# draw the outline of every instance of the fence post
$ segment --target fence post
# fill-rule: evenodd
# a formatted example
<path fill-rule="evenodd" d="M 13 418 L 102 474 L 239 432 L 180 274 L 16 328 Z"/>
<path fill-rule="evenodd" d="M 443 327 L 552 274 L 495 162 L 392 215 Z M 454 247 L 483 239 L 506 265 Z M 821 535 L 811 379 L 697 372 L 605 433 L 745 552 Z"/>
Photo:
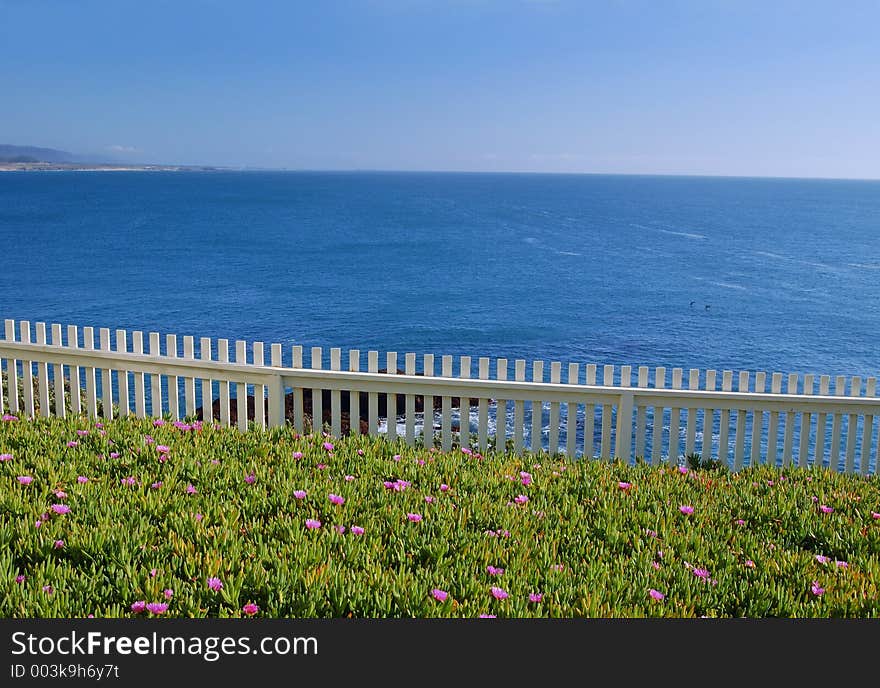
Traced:
<path fill-rule="evenodd" d="M 619 458 L 629 463 L 630 459 L 632 439 L 631 435 L 632 431 L 632 419 L 634 403 L 634 394 L 630 391 L 626 391 L 621 394 L 617 412 L 617 418 L 615 458 Z"/>
<path fill-rule="evenodd" d="M 285 421 L 285 400 L 283 379 L 281 375 L 274 375 L 270 384 L 267 386 L 269 399 L 269 427 L 279 427 L 284 425 Z"/>

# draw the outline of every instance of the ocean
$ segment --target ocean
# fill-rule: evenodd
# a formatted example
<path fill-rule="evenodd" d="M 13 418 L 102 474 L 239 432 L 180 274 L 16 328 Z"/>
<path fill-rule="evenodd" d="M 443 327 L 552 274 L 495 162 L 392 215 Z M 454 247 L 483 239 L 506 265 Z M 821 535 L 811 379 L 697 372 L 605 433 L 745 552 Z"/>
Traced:
<path fill-rule="evenodd" d="M 316 346 L 570 362 L 871 376 L 880 370 L 880 181 L 856 181 L 648 176 L 355 172 L 12 172 L 0 174 L 0 244 L 3 248 L 0 317 L 93 326 Z"/>

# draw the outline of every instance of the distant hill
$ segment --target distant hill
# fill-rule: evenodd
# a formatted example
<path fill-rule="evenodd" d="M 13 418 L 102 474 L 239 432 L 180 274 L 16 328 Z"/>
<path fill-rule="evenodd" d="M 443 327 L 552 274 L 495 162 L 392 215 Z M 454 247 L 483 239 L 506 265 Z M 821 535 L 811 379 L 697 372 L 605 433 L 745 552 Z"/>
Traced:
<path fill-rule="evenodd" d="M 7 144 L 0 144 L 0 162 L 19 163 L 45 162 L 52 163 L 68 163 L 77 161 L 75 156 L 69 152 L 47 148 L 43 148 L 30 146 L 19 146 Z"/>

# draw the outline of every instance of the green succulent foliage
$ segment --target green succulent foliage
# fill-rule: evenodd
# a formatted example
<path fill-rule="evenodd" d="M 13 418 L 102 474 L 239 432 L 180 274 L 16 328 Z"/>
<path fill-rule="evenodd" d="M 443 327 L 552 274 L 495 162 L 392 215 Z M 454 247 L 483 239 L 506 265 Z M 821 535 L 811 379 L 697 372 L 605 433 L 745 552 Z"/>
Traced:
<path fill-rule="evenodd" d="M 880 503 L 877 477 L 844 475 L 821 469 L 756 467 L 734 472 L 691 456 L 688 468 L 532 455 L 420 448 L 359 435 L 342 439 L 296 434 L 290 427 L 241 433 L 237 429 L 127 418 L 98 423 L 81 416 L 0 421 L 0 464 L 0 617 L 132 617 L 135 601 L 168 602 L 167 617 L 241 617 L 244 605 L 253 602 L 266 617 L 534 617 L 880 617 Z M 222 590 L 209 589 L 207 577 L 220 578 Z M 55 514 L 51 505 L 68 504 L 70 513 Z M 449 594 L 442 603 L 431 594 L 436 588 Z M 491 588 L 502 588 L 509 596 L 497 600 Z M 343 496 L 344 504 L 334 506 L 328 495 Z M 306 528 L 306 520 L 320 521 L 320 528 Z"/>

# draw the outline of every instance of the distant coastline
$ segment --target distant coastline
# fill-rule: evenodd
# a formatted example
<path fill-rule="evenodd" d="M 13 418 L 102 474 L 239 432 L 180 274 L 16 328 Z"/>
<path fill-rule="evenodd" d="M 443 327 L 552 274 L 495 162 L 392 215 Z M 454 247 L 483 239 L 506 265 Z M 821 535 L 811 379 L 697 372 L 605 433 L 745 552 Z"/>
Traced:
<path fill-rule="evenodd" d="M 31 171 L 144 171 L 216 171 L 223 168 L 209 166 L 161 165 L 114 164 L 86 163 L 27 162 L 26 162 L 0 162 L 0 172 Z"/>

